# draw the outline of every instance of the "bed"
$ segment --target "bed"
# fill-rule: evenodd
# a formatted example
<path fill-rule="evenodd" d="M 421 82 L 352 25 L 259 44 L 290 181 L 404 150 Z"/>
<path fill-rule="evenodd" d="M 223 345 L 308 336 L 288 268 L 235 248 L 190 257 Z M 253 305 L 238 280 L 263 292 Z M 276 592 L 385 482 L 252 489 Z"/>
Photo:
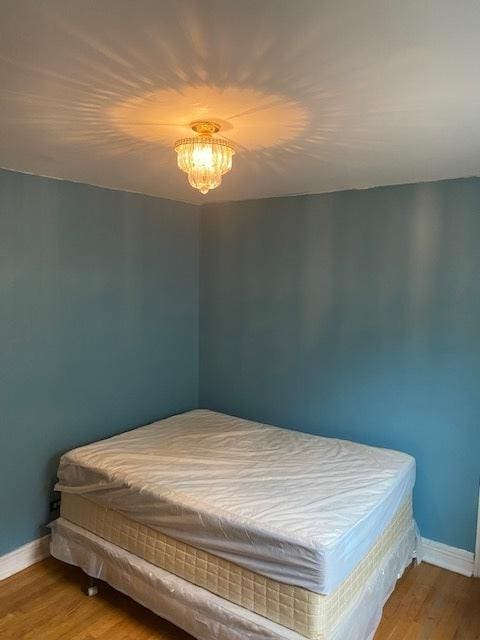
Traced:
<path fill-rule="evenodd" d="M 380 618 L 382 607 L 399 576 L 415 555 L 417 541 L 411 498 L 415 477 L 415 459 L 402 453 L 265 425 L 206 410 L 193 410 L 69 452 L 60 459 L 58 490 L 62 492 L 61 517 L 52 527 L 52 555 L 83 568 L 90 576 L 101 578 L 200 639 L 255 638 L 328 640 L 371 639 Z"/>

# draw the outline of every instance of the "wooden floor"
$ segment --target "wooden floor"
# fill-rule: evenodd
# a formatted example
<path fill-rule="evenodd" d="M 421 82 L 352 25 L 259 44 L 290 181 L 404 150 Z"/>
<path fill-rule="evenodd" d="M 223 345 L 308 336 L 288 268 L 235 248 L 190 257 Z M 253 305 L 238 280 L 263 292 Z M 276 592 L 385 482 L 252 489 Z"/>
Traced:
<path fill-rule="evenodd" d="M 84 580 L 80 571 L 53 559 L 48 559 L 0 583 L 0 640 L 191 640 L 191 637 L 102 583 L 98 597 L 88 598 L 82 593 L 78 585 Z M 480 580 L 471 579 L 425 564 L 409 569 L 398 584 L 385 609 L 383 619 L 374 640 L 480 640 Z"/>

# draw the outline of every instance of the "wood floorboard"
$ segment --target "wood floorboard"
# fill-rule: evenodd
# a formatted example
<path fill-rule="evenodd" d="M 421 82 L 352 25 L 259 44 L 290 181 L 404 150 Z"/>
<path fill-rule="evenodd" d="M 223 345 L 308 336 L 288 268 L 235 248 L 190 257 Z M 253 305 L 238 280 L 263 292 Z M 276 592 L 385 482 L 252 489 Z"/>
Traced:
<path fill-rule="evenodd" d="M 190 636 L 111 588 L 102 582 L 98 597 L 87 598 L 80 589 L 85 577 L 80 570 L 49 558 L 0 583 L 0 640 L 192 640 Z M 375 640 L 480 640 L 480 580 L 461 576 L 424 563 L 408 570 L 397 586 L 386 606 Z"/>

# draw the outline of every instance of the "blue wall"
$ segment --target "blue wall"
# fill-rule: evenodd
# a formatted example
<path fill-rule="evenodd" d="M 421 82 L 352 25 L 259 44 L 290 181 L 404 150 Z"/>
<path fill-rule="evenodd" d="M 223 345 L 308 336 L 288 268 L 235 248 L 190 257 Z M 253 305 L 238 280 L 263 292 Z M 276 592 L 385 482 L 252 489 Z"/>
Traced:
<path fill-rule="evenodd" d="M 417 458 L 418 476 L 415 500 L 416 516 L 423 536 L 473 551 L 480 458 L 480 179 L 469 179 L 319 195 L 204 206 L 201 217 L 200 370 L 200 406 L 280 425 L 405 450 Z"/>
<path fill-rule="evenodd" d="M 416 514 L 424 536 L 473 551 L 480 452 L 480 179 L 471 179 L 339 193 L 204 206 L 201 211 L 200 310 L 200 405 L 272 423 L 409 451 L 418 459 Z M 67 449 L 198 405 L 198 208 L 191 205 L 0 170 L 0 555 L 45 533 L 41 525 L 49 520 L 48 502 L 59 456 Z"/>
<path fill-rule="evenodd" d="M 175 202 L 0 170 L 0 555 L 45 533 L 40 524 L 49 522 L 48 501 L 60 454 L 67 449 L 198 405 L 198 208 Z"/>

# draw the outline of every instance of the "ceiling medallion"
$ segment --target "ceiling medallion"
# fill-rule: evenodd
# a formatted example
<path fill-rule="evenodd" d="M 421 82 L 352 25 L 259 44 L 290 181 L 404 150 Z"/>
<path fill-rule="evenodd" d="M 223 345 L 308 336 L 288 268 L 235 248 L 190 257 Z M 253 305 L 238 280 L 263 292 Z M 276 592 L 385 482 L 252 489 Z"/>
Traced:
<path fill-rule="evenodd" d="M 180 169 L 187 173 L 190 185 L 204 194 L 220 185 L 224 174 L 232 169 L 232 158 L 235 152 L 232 144 L 225 139 L 212 137 L 221 129 L 219 125 L 213 122 L 202 121 L 191 123 L 191 128 L 199 135 L 196 137 L 184 138 L 176 141 L 175 148 L 177 155 L 177 162 Z"/>

